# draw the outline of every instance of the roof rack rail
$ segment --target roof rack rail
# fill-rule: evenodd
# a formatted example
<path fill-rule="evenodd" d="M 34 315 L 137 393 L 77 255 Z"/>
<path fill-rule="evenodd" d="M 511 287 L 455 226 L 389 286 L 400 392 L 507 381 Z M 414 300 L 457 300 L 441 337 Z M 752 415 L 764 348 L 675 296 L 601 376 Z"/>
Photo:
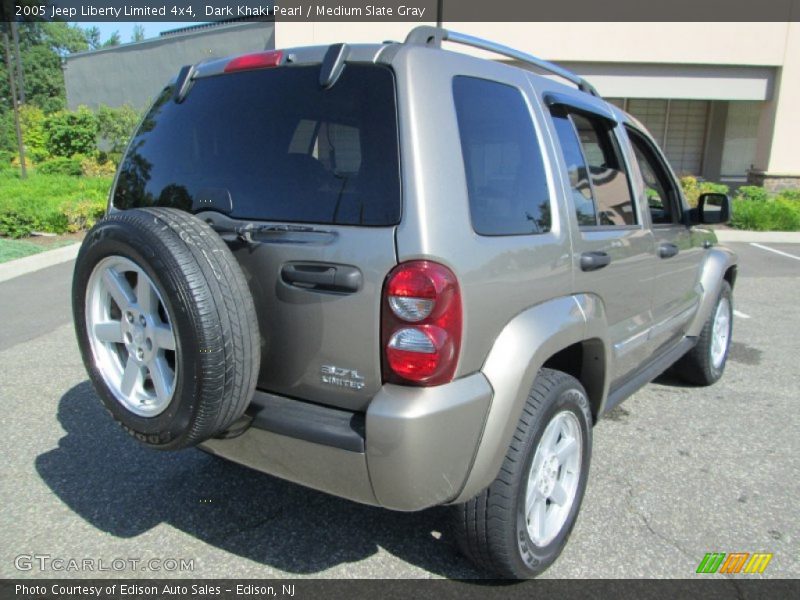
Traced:
<path fill-rule="evenodd" d="M 418 26 L 409 33 L 404 43 L 427 46 L 440 47 L 443 40 L 488 51 L 514 59 L 529 64 L 567 80 L 576 85 L 582 91 L 595 96 L 600 96 L 596 89 L 583 78 L 572 72 L 557 65 L 534 56 L 500 44 L 469 35 L 431 26 Z"/>

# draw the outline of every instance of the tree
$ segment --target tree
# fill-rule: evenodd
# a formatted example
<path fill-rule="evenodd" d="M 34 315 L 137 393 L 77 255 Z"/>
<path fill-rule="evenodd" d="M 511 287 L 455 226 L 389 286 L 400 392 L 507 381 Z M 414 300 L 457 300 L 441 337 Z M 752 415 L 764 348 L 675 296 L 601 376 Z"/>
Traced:
<path fill-rule="evenodd" d="M 102 45 L 103 48 L 117 46 L 121 44 L 121 39 L 119 31 L 114 31 L 109 37 Z"/>
<path fill-rule="evenodd" d="M 79 27 L 62 22 L 22 22 L 18 24 L 20 50 L 24 74 L 25 96 L 27 103 L 41 108 L 47 113 L 62 109 L 65 105 L 65 93 L 63 75 L 61 64 L 63 57 L 70 53 L 89 49 L 86 33 Z M 6 65 L 2 64 L 0 68 L 0 114 L 11 109 Z"/>
<path fill-rule="evenodd" d="M 145 28 L 140 24 L 136 24 L 133 28 L 131 38 L 131 42 L 139 42 L 145 40 Z"/>
<path fill-rule="evenodd" d="M 100 30 L 97 26 L 94 26 L 84 29 L 84 31 L 88 45 L 90 50 L 95 50 L 102 47 L 101 34 Z"/>

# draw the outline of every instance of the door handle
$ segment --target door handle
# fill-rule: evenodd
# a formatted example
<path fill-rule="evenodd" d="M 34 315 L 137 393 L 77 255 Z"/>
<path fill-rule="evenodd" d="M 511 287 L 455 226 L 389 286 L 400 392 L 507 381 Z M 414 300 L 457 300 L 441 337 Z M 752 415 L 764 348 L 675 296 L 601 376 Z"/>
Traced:
<path fill-rule="evenodd" d="M 672 243 L 664 243 L 659 246 L 659 257 L 663 259 L 673 257 L 679 253 L 679 249 L 678 246 Z"/>
<path fill-rule="evenodd" d="M 336 265 L 320 263 L 287 263 L 281 267 L 281 277 L 284 282 L 290 285 L 306 289 L 346 293 L 354 293 L 360 289 L 362 282 L 362 273 L 355 267 L 344 265 Z"/>
<path fill-rule="evenodd" d="M 601 269 L 610 264 L 612 258 L 605 252 L 597 251 L 581 253 L 580 262 L 580 268 L 584 271 L 593 271 Z"/>

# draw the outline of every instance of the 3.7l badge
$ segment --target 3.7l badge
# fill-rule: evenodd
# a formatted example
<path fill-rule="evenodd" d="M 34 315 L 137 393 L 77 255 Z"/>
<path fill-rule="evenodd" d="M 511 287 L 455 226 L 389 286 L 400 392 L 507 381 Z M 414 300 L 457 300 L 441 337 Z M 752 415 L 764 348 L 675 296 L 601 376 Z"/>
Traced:
<path fill-rule="evenodd" d="M 356 390 L 362 390 L 365 386 L 365 379 L 354 369 L 341 368 L 334 365 L 323 365 L 320 370 L 322 383 L 335 386 Z"/>

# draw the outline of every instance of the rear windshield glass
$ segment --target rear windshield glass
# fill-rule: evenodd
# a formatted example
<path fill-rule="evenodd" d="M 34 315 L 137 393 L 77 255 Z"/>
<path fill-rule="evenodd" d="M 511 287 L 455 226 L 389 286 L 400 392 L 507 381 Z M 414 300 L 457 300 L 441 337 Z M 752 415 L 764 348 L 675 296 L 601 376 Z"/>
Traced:
<path fill-rule="evenodd" d="M 171 87 L 163 91 L 139 129 L 122 164 L 113 202 L 117 208 L 168 206 L 195 211 L 211 204 L 218 207 L 232 206 L 231 216 L 248 219 L 314 223 L 383 226 L 397 224 L 400 216 L 400 184 L 394 80 L 390 69 L 369 65 L 348 65 L 338 82 L 327 91 L 319 86 L 319 67 L 292 67 L 227 74 L 197 80 L 182 103 L 173 102 Z"/>

